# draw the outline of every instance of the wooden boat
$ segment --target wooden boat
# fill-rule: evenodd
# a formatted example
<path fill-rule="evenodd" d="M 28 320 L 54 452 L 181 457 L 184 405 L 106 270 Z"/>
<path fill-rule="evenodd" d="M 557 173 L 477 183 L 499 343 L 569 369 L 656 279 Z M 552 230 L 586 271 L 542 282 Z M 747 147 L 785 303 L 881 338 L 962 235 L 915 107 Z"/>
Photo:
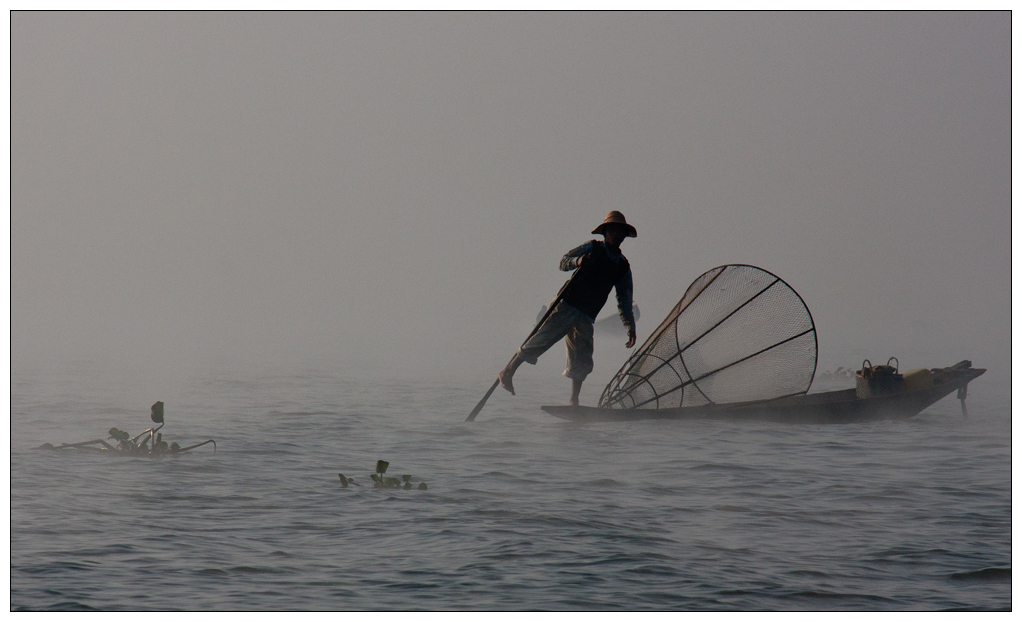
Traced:
<path fill-rule="evenodd" d="M 633 421 L 654 419 L 756 421 L 807 424 L 826 424 L 853 423 L 885 419 L 908 419 L 957 390 L 962 403 L 963 415 L 967 415 L 965 404 L 968 383 L 985 373 L 986 369 L 972 368 L 971 361 L 964 360 L 951 367 L 931 369 L 933 384 L 928 387 L 865 398 L 857 397 L 856 388 L 807 394 L 796 403 L 783 400 L 773 400 L 727 404 L 710 404 L 699 406 L 662 409 L 616 409 L 596 407 L 552 405 L 541 406 L 542 410 L 557 417 L 578 422 Z"/>

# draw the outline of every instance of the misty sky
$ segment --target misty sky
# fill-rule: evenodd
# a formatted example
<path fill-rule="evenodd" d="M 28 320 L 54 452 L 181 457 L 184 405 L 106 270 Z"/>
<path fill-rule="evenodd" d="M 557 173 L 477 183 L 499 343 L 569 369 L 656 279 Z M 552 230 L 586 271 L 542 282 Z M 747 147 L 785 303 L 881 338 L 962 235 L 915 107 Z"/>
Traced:
<path fill-rule="evenodd" d="M 444 371 L 485 387 L 525 337 L 538 312 L 568 276 L 556 268 L 562 253 L 587 240 L 609 210 L 621 210 L 640 233 L 622 246 L 633 267 L 641 344 L 698 275 L 720 264 L 749 262 L 779 275 L 801 294 L 816 319 L 822 367 L 897 356 L 905 367 L 941 367 L 965 358 L 1003 378 L 1011 372 L 1011 13 L 34 13 L 11 15 L 11 339 L 14 371 L 88 359 L 158 373 L 163 364 L 204 368 L 258 361 L 327 362 L 339 369 Z M 628 353 L 621 343 L 597 336 L 597 349 L 622 362 Z M 561 346 L 547 356 L 563 361 Z"/>

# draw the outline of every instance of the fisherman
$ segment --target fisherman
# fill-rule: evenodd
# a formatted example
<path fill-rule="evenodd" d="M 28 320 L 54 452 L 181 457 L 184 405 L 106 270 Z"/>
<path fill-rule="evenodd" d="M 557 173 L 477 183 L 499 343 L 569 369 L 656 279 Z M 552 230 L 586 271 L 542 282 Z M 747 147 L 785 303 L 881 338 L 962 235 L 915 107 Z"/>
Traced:
<path fill-rule="evenodd" d="M 628 334 L 626 348 L 632 348 L 636 340 L 632 298 L 633 284 L 629 263 L 619 248 L 625 237 L 637 237 L 636 230 L 619 211 L 611 211 L 592 233 L 604 236 L 604 241 L 592 240 L 572 249 L 561 258 L 559 267 L 563 271 L 578 270 L 545 321 L 516 353 L 508 364 L 498 375 L 499 384 L 514 396 L 513 375 L 522 363 L 536 364 L 538 357 L 561 339 L 565 338 L 567 354 L 567 368 L 562 374 L 572 379 L 571 405 L 578 406 L 581 385 L 593 368 L 594 328 L 595 318 L 606 302 L 611 289 L 615 289 L 619 314 Z"/>

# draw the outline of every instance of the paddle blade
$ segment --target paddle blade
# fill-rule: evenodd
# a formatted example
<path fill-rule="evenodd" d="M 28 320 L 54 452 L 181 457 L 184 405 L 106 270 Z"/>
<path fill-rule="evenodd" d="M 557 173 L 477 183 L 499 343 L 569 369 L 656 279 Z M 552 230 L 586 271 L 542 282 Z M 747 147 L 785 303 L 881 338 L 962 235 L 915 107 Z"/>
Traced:
<path fill-rule="evenodd" d="M 493 385 L 489 389 L 480 401 L 471 412 L 468 416 L 465 421 L 468 422 L 474 421 L 476 417 L 482 409 L 488 399 L 492 394 L 498 385 L 499 383 L 499 379 L 494 381 Z"/>

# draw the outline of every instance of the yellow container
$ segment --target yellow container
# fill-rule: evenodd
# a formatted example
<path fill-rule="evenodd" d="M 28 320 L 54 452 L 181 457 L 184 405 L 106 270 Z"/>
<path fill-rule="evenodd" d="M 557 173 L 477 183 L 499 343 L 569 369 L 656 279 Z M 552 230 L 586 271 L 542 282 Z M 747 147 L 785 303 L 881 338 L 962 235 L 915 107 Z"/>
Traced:
<path fill-rule="evenodd" d="M 914 369 L 903 372 L 904 385 L 906 391 L 913 391 L 933 386 L 933 381 L 932 374 L 929 369 Z"/>

